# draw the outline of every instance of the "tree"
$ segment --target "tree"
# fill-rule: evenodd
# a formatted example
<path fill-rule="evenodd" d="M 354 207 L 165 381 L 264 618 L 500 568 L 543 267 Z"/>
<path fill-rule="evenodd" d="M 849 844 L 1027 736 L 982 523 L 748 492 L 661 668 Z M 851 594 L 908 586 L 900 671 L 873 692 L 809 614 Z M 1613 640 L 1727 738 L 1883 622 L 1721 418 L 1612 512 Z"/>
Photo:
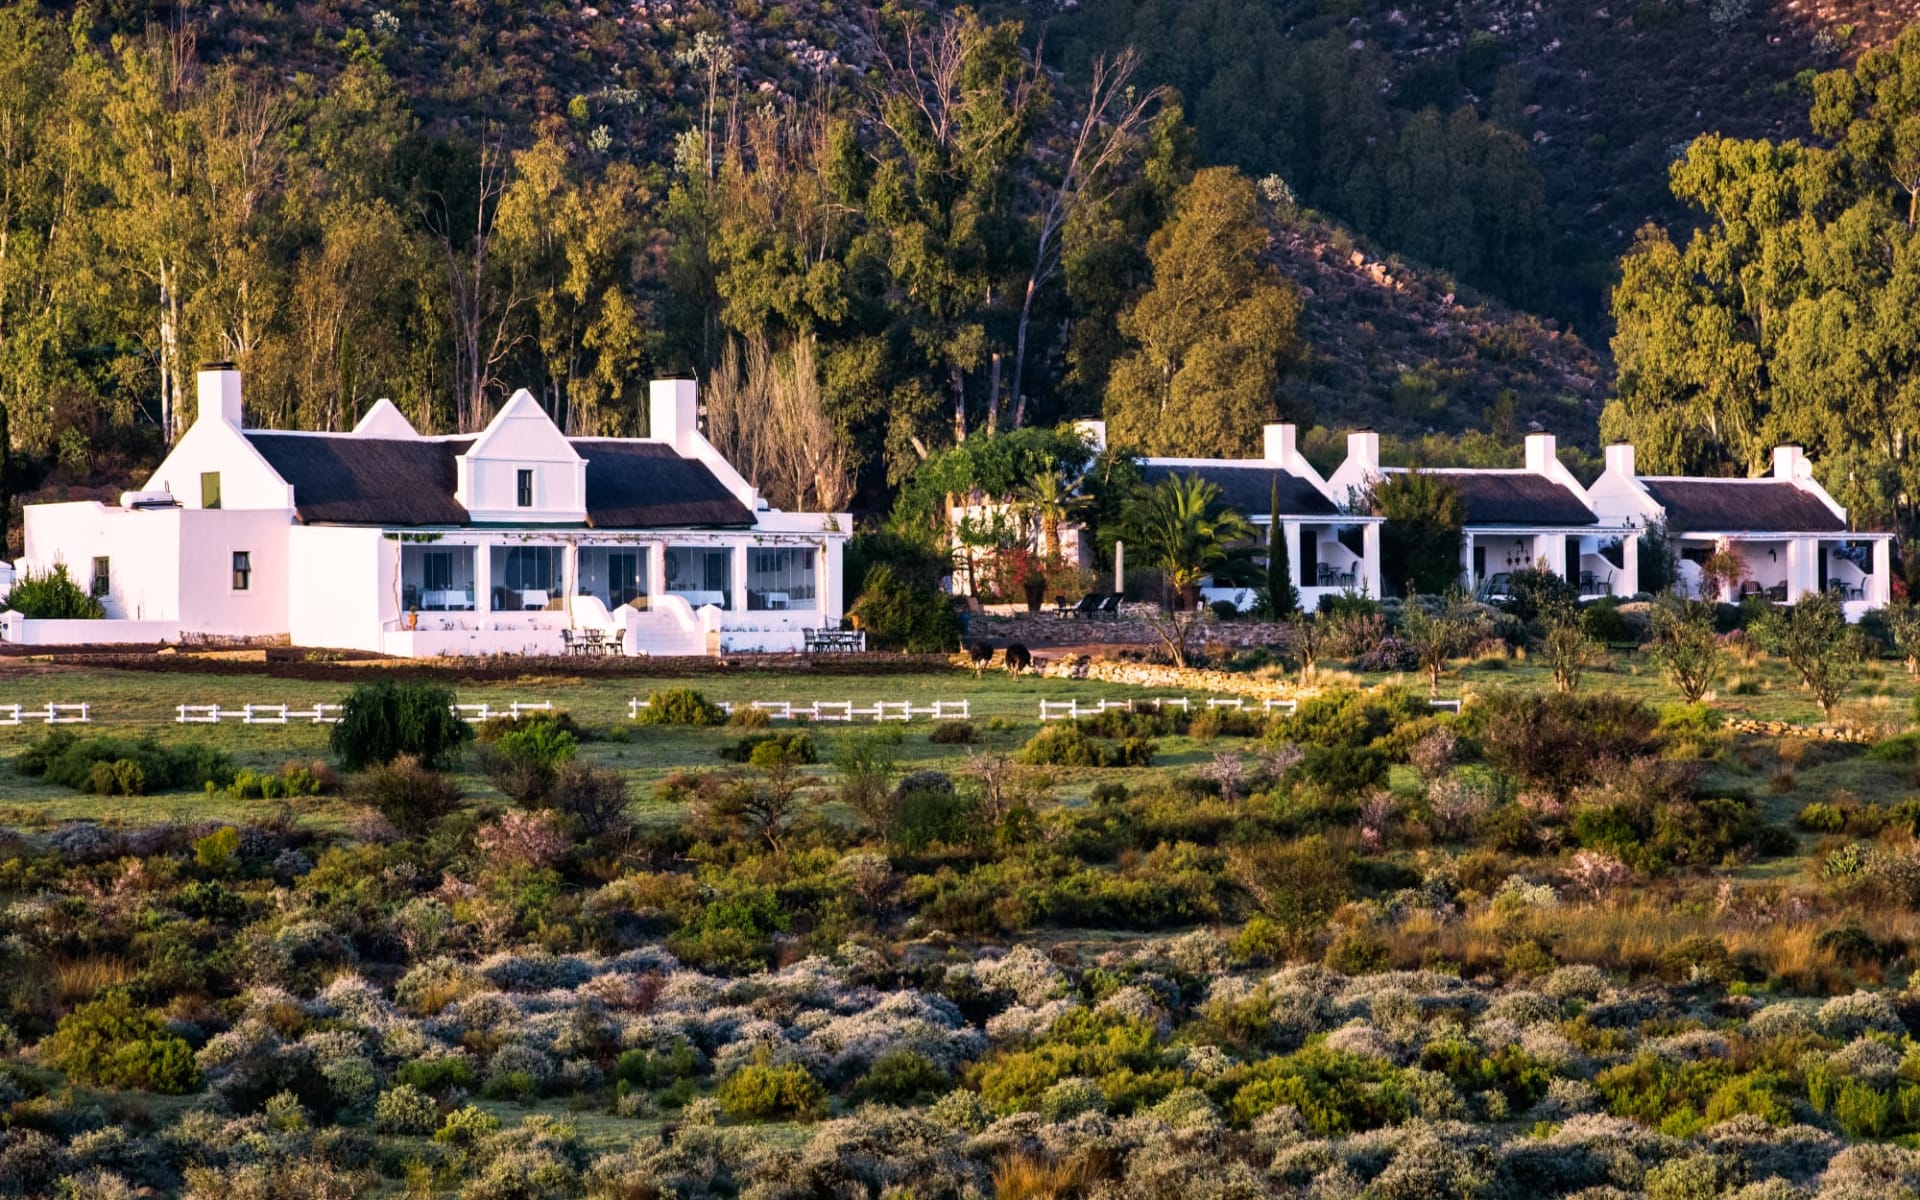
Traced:
<path fill-rule="evenodd" d="M 1583 674 L 1602 660 L 1604 653 L 1603 645 L 1588 633 L 1576 604 L 1561 602 L 1550 605 L 1542 614 L 1546 627 L 1542 645 L 1552 671 L 1556 690 L 1565 693 L 1577 692 Z"/>
<path fill-rule="evenodd" d="M 1431 605 L 1418 595 L 1409 595 L 1402 612 L 1401 634 L 1411 646 L 1430 685 L 1430 696 L 1437 697 L 1440 678 L 1450 660 L 1466 652 L 1480 636 L 1482 624 L 1478 610 L 1458 586 L 1449 589 L 1436 605 Z"/>
<path fill-rule="evenodd" d="M 1381 558 L 1387 591 L 1438 594 L 1460 583 L 1465 509 L 1461 493 L 1441 476 L 1415 470 L 1391 474 L 1374 485 L 1371 498 L 1373 513 L 1385 518 L 1381 533 Z"/>
<path fill-rule="evenodd" d="M 1281 519 L 1277 476 L 1270 485 L 1267 568 L 1267 584 L 1268 606 L 1272 615 L 1285 619 L 1299 609 L 1299 594 L 1293 582 L 1286 530 Z"/>
<path fill-rule="evenodd" d="M 1299 294 L 1264 257 L 1271 239 L 1252 184 L 1229 167 L 1200 170 L 1179 196 L 1173 219 L 1151 237 L 1152 287 L 1120 316 L 1119 327 L 1133 348 L 1114 365 L 1105 396 L 1105 412 L 1112 437 L 1155 454 L 1231 457 L 1246 451 L 1262 425 L 1280 414 L 1280 376 L 1298 353 Z"/>
<path fill-rule="evenodd" d="M 1867 660 L 1866 640 L 1859 629 L 1846 621 L 1840 600 L 1830 592 L 1815 592 L 1788 608 L 1769 609 L 1754 627 L 1761 648 L 1786 660 L 1831 722 L 1835 707 Z"/>
<path fill-rule="evenodd" d="M 1725 652 L 1714 629 L 1713 606 L 1677 596 L 1663 596 L 1651 611 L 1652 637 L 1650 656 L 1689 704 L 1700 703 L 1715 684 L 1724 668 Z"/>
<path fill-rule="evenodd" d="M 751 335 L 743 347 L 731 338 L 705 392 L 708 437 L 725 457 L 777 507 L 792 511 L 843 511 L 853 498 L 852 454 L 846 434 L 832 416 L 816 365 L 812 335 L 795 335 L 787 355 L 776 355 L 765 336 Z"/>
<path fill-rule="evenodd" d="M 1909 597 L 1890 604 L 1886 610 L 1887 625 L 1895 645 L 1903 655 L 1909 676 L 1920 673 L 1920 607 Z"/>
<path fill-rule="evenodd" d="M 443 766 L 459 748 L 474 737 L 474 729 L 455 712 L 456 695 L 451 687 L 431 683 L 384 680 L 354 686 L 342 703 L 341 714 L 330 735 L 332 750 L 351 769 L 390 762 L 400 755 L 412 755 L 429 771 Z"/>
<path fill-rule="evenodd" d="M 1147 563 L 1164 573 L 1176 606 L 1192 607 L 1201 580 L 1215 567 L 1225 562 L 1232 544 L 1250 539 L 1255 531 L 1242 515 L 1223 505 L 1219 487 L 1196 475 L 1182 476 L 1176 473 L 1154 486 L 1141 491 L 1127 507 L 1123 517 L 1128 543 L 1140 549 Z"/>

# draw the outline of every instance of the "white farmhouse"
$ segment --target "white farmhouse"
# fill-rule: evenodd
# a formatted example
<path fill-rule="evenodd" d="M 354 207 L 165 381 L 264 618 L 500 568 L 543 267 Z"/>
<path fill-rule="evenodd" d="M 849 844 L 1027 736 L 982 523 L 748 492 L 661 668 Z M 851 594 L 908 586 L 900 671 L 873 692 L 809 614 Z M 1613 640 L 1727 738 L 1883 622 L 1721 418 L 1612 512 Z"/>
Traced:
<path fill-rule="evenodd" d="M 548 654 L 593 640 L 635 655 L 802 649 L 810 629 L 837 628 L 842 614 L 841 565 L 851 521 L 847 514 L 786 513 L 772 509 L 699 432 L 696 385 L 684 380 L 654 381 L 650 391 L 651 438 L 568 438 L 524 389 L 477 435 L 421 436 L 387 400 L 377 403 L 350 434 L 245 429 L 239 372 L 220 365 L 200 373 L 198 418 L 141 490 L 124 494 L 118 507 L 91 502 L 32 505 L 25 512 L 25 567 L 41 572 L 59 563 L 104 603 L 106 621 L 54 622 L 0 614 L 0 638 L 40 644 L 175 641 L 185 637 L 287 639 L 299 646 L 360 649 L 410 657 L 504 653 Z"/>
<path fill-rule="evenodd" d="M 1718 549 L 1736 554 L 1743 568 L 1717 599 L 1736 602 L 1748 596 L 1762 596 L 1775 603 L 1792 604 L 1813 591 L 1832 591 L 1839 595 L 1850 621 L 1888 603 L 1891 594 L 1893 534 L 1849 531 L 1846 511 L 1815 479 L 1801 447 L 1781 446 L 1774 450 L 1772 475 L 1755 478 L 1713 478 L 1640 475 L 1636 472 L 1634 446 L 1619 443 L 1605 448 L 1605 469 L 1588 491 L 1593 508 L 1604 520 L 1663 525 L 1677 551 L 1681 585 L 1692 595 L 1701 591 L 1701 562 Z"/>
<path fill-rule="evenodd" d="M 1586 489 L 1558 458 L 1556 437 L 1548 433 L 1526 436 L 1522 468 L 1423 468 L 1423 473 L 1441 477 L 1460 494 L 1464 511 L 1461 570 L 1468 586 L 1483 599 L 1502 599 L 1512 573 L 1543 568 L 1567 580 L 1584 597 L 1633 595 L 1639 590 L 1636 522 L 1595 509 Z M 1378 434 L 1363 430 L 1349 435 L 1347 457 L 1328 479 L 1336 496 L 1368 492 L 1389 475 L 1404 473 L 1408 468 L 1381 465 Z"/>

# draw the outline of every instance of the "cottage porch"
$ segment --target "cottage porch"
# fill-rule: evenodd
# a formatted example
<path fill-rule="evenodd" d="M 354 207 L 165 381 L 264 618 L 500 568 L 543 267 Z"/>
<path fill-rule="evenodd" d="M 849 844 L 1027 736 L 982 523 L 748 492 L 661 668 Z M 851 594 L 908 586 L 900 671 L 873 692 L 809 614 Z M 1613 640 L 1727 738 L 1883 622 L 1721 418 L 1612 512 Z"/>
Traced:
<path fill-rule="evenodd" d="M 1810 535 L 1726 535 L 1686 533 L 1678 536 L 1680 585 L 1691 595 L 1733 603 L 1759 598 L 1773 604 L 1792 604 L 1815 592 L 1830 591 L 1840 599 L 1851 621 L 1871 609 L 1886 606 L 1891 596 L 1891 534 Z M 1705 596 L 1702 563 L 1722 547 L 1734 555 L 1740 564 L 1733 579 L 1725 582 L 1716 596 Z"/>
<path fill-rule="evenodd" d="M 1537 529 L 1477 528 L 1469 526 L 1462 533 L 1462 571 L 1476 597 L 1494 601 L 1504 596 L 1508 580 L 1514 572 L 1542 569 L 1566 579 L 1583 599 L 1605 596 L 1629 597 L 1639 591 L 1638 540 L 1633 532 L 1623 528 L 1549 528 Z"/>

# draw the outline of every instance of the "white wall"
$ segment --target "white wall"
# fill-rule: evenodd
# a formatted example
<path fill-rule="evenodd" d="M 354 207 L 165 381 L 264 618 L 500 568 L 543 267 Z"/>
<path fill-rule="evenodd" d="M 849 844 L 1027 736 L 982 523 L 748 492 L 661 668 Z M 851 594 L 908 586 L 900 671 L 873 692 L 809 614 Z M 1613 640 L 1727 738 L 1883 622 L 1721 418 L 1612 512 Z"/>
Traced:
<path fill-rule="evenodd" d="M 292 491 L 238 429 L 221 421 L 202 421 L 189 428 L 142 488 L 149 491 L 168 490 L 183 507 L 198 509 L 202 501 L 202 473 L 215 472 L 220 474 L 221 505 L 222 509 L 292 509 Z"/>
<path fill-rule="evenodd" d="M 584 520 L 586 463 L 527 391 L 518 391 L 459 461 L 456 495 L 477 522 L 579 522 Z M 521 507 L 518 502 L 518 475 L 521 470 L 533 470 L 534 491 L 532 507 Z"/>
<path fill-rule="evenodd" d="M 180 571 L 181 509 L 130 510 L 89 502 L 26 505 L 24 525 L 25 551 L 21 564 L 37 573 L 43 573 L 64 562 L 71 577 L 83 590 L 90 590 L 94 557 L 108 557 L 110 592 L 102 600 L 109 619 L 178 621 L 180 613 Z"/>
<path fill-rule="evenodd" d="M 301 525 L 290 530 L 288 541 L 288 598 L 291 641 L 300 646 L 381 651 L 383 623 L 398 617 L 391 572 L 398 559 L 398 543 L 387 541 L 379 529 Z"/>
<path fill-rule="evenodd" d="M 179 617 L 183 631 L 234 636 L 273 636 L 289 634 L 288 581 L 290 514 L 284 511 L 227 509 L 215 510 L 183 510 L 178 513 L 181 529 L 178 551 L 180 602 Z M 251 564 L 249 587 L 243 592 L 233 588 L 232 554 L 237 551 L 249 553 Z"/>

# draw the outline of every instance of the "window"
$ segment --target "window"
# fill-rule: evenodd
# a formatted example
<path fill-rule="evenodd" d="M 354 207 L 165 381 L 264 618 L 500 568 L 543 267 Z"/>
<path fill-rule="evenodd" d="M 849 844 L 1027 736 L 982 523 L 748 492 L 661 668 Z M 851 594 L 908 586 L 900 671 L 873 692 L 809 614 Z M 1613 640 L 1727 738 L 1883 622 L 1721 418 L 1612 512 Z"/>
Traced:
<path fill-rule="evenodd" d="M 110 562 L 107 556 L 98 556 L 93 559 L 93 567 L 90 594 L 95 597 L 106 597 L 110 590 Z"/>
<path fill-rule="evenodd" d="M 453 589 L 453 554 L 448 551 L 430 551 L 422 556 L 422 586 L 428 591 L 445 591 Z"/>
<path fill-rule="evenodd" d="M 710 604 L 730 610 L 732 602 L 732 551 L 724 548 L 692 547 L 668 547 L 664 565 L 669 591 L 683 595 L 695 608 Z"/>
<path fill-rule="evenodd" d="M 511 547 L 505 554 L 501 581 L 507 589 L 518 591 L 543 591 L 553 594 L 560 593 L 565 554 L 560 547 Z"/>
<path fill-rule="evenodd" d="M 201 477 L 201 508 L 206 509 L 221 509 L 221 478 L 219 472 L 202 472 Z"/>
<path fill-rule="evenodd" d="M 517 472 L 517 502 L 519 507 L 531 507 L 533 503 L 533 486 L 534 472 L 530 469 L 522 469 Z"/>
<path fill-rule="evenodd" d="M 232 555 L 232 586 L 234 591 L 245 591 L 249 590 L 251 572 L 250 551 L 235 551 Z"/>
<path fill-rule="evenodd" d="M 749 552 L 748 607 L 754 610 L 808 609 L 815 607 L 815 568 L 818 552 L 810 548 L 781 548 L 777 549 L 754 549 Z"/>

